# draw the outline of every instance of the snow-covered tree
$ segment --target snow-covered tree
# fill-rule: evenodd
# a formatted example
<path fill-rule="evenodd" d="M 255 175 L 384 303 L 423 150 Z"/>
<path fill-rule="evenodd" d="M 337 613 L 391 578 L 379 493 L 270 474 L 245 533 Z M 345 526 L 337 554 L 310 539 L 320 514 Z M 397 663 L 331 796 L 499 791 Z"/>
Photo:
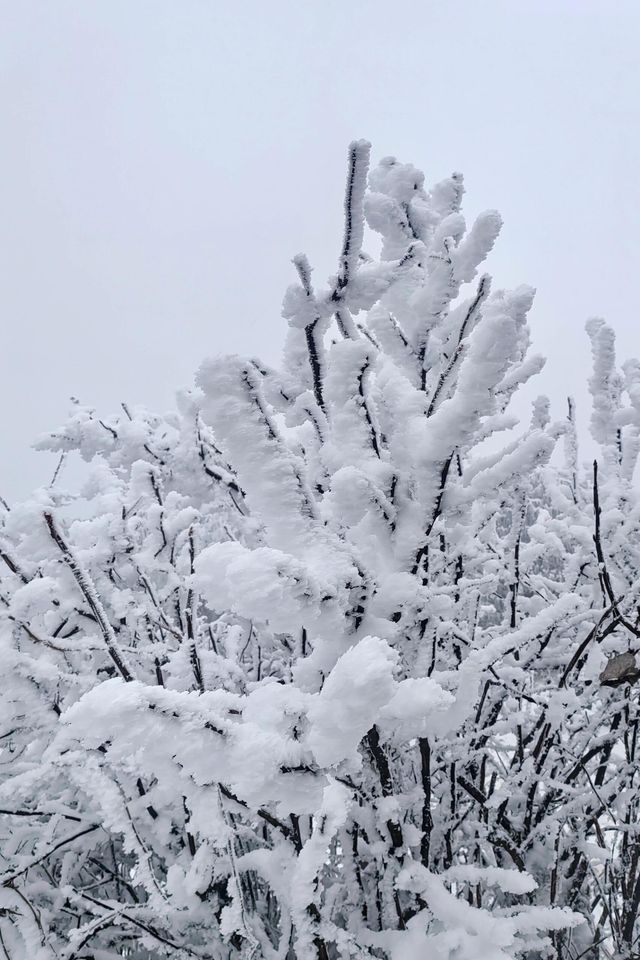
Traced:
<path fill-rule="evenodd" d="M 306 256 L 294 257 L 297 280 L 283 300 L 288 330 L 281 369 L 235 357 L 206 362 L 170 417 L 129 410 L 109 420 L 77 405 L 68 423 L 39 446 L 86 459 L 90 474 L 79 496 L 63 489 L 63 472 L 26 502 L 3 509 L 0 532 L 0 684 L 0 948 L 10 960 L 95 960 L 175 958 L 310 960 L 371 957 L 392 960 L 500 960 L 528 956 L 631 958 L 640 938 L 640 826 L 637 764 L 640 513 L 633 477 L 640 446 L 640 363 L 616 367 L 612 331 L 599 319 L 587 325 L 593 351 L 591 432 L 598 456 L 588 469 L 579 463 L 574 403 L 565 418 L 552 423 L 546 399 L 535 400 L 529 425 L 519 428 L 509 403 L 544 362 L 529 351 L 530 288 L 492 292 L 490 278 L 477 273 L 499 234 L 500 217 L 488 211 L 468 229 L 461 214 L 462 178 L 457 174 L 427 190 L 419 170 L 388 157 L 369 173 L 369 145 L 358 141 L 349 150 L 344 236 L 336 275 L 318 290 Z M 381 245 L 378 260 L 363 252 L 366 225 Z"/>

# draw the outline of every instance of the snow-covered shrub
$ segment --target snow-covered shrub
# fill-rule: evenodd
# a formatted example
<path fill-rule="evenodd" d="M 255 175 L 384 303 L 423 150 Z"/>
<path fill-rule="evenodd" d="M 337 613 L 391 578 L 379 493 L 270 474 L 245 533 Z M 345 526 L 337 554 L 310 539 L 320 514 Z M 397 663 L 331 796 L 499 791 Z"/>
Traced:
<path fill-rule="evenodd" d="M 369 144 L 350 146 L 343 241 L 337 272 L 324 290 L 314 288 L 307 258 L 294 258 L 298 281 L 284 296 L 288 331 L 281 370 L 238 357 L 207 361 L 170 418 L 129 411 L 107 420 L 82 407 L 41 447 L 81 455 L 92 467 L 80 497 L 64 491 L 61 479 L 1 515 L 0 945 L 11 960 L 95 960 L 177 958 L 296 960 L 373 957 L 394 960 L 505 960 L 527 954 L 564 957 L 632 956 L 638 929 L 640 870 L 637 766 L 640 527 L 633 473 L 640 446 L 640 364 L 616 368 L 612 333 L 601 320 L 588 324 L 594 353 L 592 434 L 599 454 L 589 470 L 579 465 L 573 403 L 566 419 L 552 423 L 544 397 L 534 403 L 530 424 L 520 430 L 508 407 L 517 389 L 541 369 L 542 359 L 529 353 L 530 288 L 492 292 L 489 276 L 476 274 L 497 238 L 501 219 L 489 211 L 467 229 L 461 213 L 462 179 L 457 174 L 427 190 L 419 170 L 388 157 L 369 173 Z M 381 238 L 378 261 L 363 252 L 365 224 Z"/>

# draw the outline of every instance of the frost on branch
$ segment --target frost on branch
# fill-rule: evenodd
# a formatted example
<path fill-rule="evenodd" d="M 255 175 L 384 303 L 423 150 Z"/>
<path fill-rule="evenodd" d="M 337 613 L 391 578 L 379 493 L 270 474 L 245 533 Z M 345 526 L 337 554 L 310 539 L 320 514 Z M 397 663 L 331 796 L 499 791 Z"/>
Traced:
<path fill-rule="evenodd" d="M 640 864 L 636 743 L 640 560 L 634 469 L 640 448 L 640 365 L 634 360 L 617 369 L 612 331 L 600 320 L 591 321 L 594 464 L 580 465 L 575 404 L 560 421 L 541 397 L 521 428 L 509 403 L 544 362 L 529 346 L 530 287 L 496 290 L 482 266 L 499 234 L 500 217 L 489 210 L 466 229 L 459 173 L 429 189 L 417 168 L 386 157 L 369 173 L 369 145 L 360 140 L 349 148 L 343 236 L 335 275 L 319 287 L 306 255 L 298 255 L 282 312 L 288 323 L 282 366 L 274 371 L 254 358 L 220 358 L 202 363 L 195 386 L 166 418 L 128 408 L 110 419 L 76 403 L 67 424 L 38 443 L 63 457 L 53 483 L 0 515 L 2 689 L 0 727 L 0 943 L 10 960 L 200 959 L 335 960 L 342 958 L 481 960 L 550 956 L 570 960 L 633 956 L 639 934 Z M 89 465 L 80 495 L 64 490 L 64 458 L 78 455 Z M 380 260 L 364 252 L 372 230 L 381 238 Z"/>

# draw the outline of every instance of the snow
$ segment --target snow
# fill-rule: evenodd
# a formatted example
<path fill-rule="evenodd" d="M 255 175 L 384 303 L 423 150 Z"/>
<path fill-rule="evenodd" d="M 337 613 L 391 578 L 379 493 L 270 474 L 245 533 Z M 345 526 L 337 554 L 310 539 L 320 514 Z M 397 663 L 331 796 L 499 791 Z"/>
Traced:
<path fill-rule="evenodd" d="M 626 848 L 637 829 L 637 707 L 632 679 L 603 687 L 602 668 L 613 656 L 638 653 L 637 603 L 640 586 L 640 507 L 633 479 L 640 448 L 640 363 L 630 360 L 618 370 L 613 332 L 601 319 L 588 323 L 593 355 L 591 433 L 598 468 L 580 466 L 574 403 L 560 422 L 543 396 L 519 430 L 511 401 L 544 363 L 530 348 L 531 287 L 495 291 L 487 274 L 477 275 L 499 234 L 501 217 L 489 210 L 466 229 L 458 173 L 429 188 L 417 168 L 387 157 L 369 172 L 370 146 L 359 140 L 349 147 L 344 231 L 335 274 L 318 286 L 305 254 L 293 258 L 296 281 L 286 293 L 282 312 L 288 326 L 282 363 L 272 369 L 253 357 L 206 360 L 173 412 L 163 417 L 128 408 L 108 418 L 75 403 L 70 418 L 38 445 L 89 461 L 88 479 L 79 495 L 64 488 L 64 474 L 20 505 L 0 505 L 0 842 L 3 852 L 0 939 L 12 960 L 137 957 L 223 960 L 378 957 L 388 960 L 513 960 L 528 953 L 587 956 L 599 935 L 622 957 L 637 934 Z M 363 252 L 367 228 L 380 235 L 380 259 Z"/>

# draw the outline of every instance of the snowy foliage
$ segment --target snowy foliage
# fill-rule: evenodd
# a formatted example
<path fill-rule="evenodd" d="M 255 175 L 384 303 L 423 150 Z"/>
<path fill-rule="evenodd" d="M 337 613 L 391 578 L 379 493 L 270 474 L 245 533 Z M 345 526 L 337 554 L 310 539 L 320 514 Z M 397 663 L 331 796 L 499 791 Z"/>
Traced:
<path fill-rule="evenodd" d="M 477 273 L 499 234 L 500 217 L 488 211 L 467 230 L 461 211 L 462 179 L 457 174 L 427 190 L 419 170 L 388 157 L 369 173 L 369 144 L 350 146 L 343 241 L 337 274 L 316 290 L 306 256 L 293 259 L 298 278 L 283 300 L 288 331 L 281 370 L 235 357 L 204 362 L 195 387 L 166 418 L 128 409 L 108 420 L 76 404 L 72 418 L 39 446 L 87 460 L 89 476 L 79 496 L 64 490 L 61 476 L 23 503 L 3 509 L 0 530 L 0 640 L 3 666 L 0 705 L 0 952 L 12 960 L 188 960 L 330 960 L 371 957 L 383 960 L 510 960 L 517 957 L 632 957 L 640 934 L 640 820 L 637 766 L 640 510 L 633 477 L 640 446 L 640 363 L 616 367 L 613 332 L 599 319 L 588 324 L 593 351 L 591 431 L 598 459 L 588 468 L 579 464 L 574 404 L 560 422 L 551 422 L 545 398 L 536 400 L 529 425 L 516 431 L 509 401 L 544 362 L 529 351 L 530 288 L 492 292 L 489 276 Z M 366 226 L 381 239 L 379 260 L 363 252 Z"/>

